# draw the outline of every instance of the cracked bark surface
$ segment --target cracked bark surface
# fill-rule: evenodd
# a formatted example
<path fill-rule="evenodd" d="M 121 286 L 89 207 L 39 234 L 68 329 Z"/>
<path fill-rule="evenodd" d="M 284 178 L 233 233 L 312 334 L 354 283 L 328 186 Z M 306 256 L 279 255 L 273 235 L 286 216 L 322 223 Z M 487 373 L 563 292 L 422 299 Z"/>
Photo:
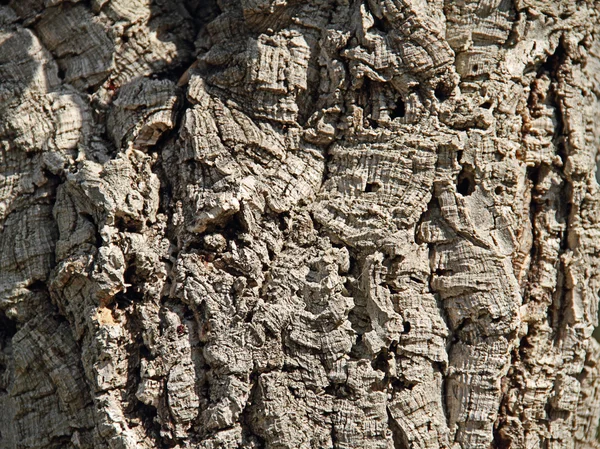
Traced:
<path fill-rule="evenodd" d="M 595 435 L 600 415 L 600 345 L 591 337 L 598 320 L 600 281 L 600 177 L 598 173 L 600 70 L 600 9 L 594 1 L 479 0 L 108 0 L 72 1 L 10 0 L 0 7 L 0 449 L 103 448 L 327 448 L 436 449 L 599 448 Z"/>

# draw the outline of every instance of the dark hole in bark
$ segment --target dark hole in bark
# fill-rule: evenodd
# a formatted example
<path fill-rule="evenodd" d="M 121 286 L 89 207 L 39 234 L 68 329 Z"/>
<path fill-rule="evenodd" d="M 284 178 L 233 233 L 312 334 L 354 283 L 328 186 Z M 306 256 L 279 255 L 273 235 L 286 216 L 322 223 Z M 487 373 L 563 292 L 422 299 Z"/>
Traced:
<path fill-rule="evenodd" d="M 136 266 L 133 264 L 128 266 L 124 273 L 124 283 L 130 285 L 125 292 L 120 292 L 115 295 L 116 302 L 118 308 L 123 310 L 126 309 L 135 302 L 141 302 L 144 298 L 144 294 L 137 289 L 136 285 L 140 282 L 136 272 Z"/>
<path fill-rule="evenodd" d="M 374 28 L 380 31 L 385 32 L 386 30 L 385 24 L 383 20 L 373 15 L 374 25 L 373 23 L 373 28 Z"/>
<path fill-rule="evenodd" d="M 405 103 L 402 98 L 399 98 L 396 103 L 396 107 L 394 109 L 391 114 L 391 118 L 393 119 L 398 118 L 404 118 L 406 113 L 406 107 Z"/>
<path fill-rule="evenodd" d="M 435 89 L 434 94 L 437 99 L 441 102 L 445 101 L 449 98 L 450 94 L 449 88 L 442 83 L 439 83 Z"/>
<path fill-rule="evenodd" d="M 463 152 L 462 150 L 458 150 L 456 153 L 456 158 L 457 162 L 459 162 L 460 163 L 462 159 Z"/>
<path fill-rule="evenodd" d="M 385 372 L 387 372 L 388 368 L 388 361 L 389 357 L 386 350 L 382 350 L 372 362 L 372 365 L 373 369 Z"/>
<path fill-rule="evenodd" d="M 142 344 L 142 345 L 139 346 L 139 355 L 143 358 L 149 360 L 151 360 L 155 358 L 152 354 L 148 347 Z"/>
<path fill-rule="evenodd" d="M 129 232 L 134 233 L 141 231 L 143 227 L 142 223 L 129 218 L 130 217 L 119 216 L 115 216 L 115 226 L 121 230 Z"/>
<path fill-rule="evenodd" d="M 472 70 L 474 73 L 478 71 L 479 69 L 479 65 L 477 64 L 475 64 L 472 66 Z"/>
<path fill-rule="evenodd" d="M 290 216 L 289 212 L 283 212 L 285 213 L 278 214 L 277 217 L 277 221 L 278 227 L 280 231 L 285 232 L 287 229 L 288 231 L 289 223 L 291 223 Z"/>
<path fill-rule="evenodd" d="M 135 276 L 136 274 L 136 268 L 134 264 L 130 264 L 126 269 L 124 273 L 124 281 L 126 284 L 135 285 L 135 284 L 137 280 Z"/>
<path fill-rule="evenodd" d="M 540 171 L 540 167 L 538 166 L 534 166 L 536 167 L 531 167 L 526 170 L 527 175 L 527 179 L 530 180 L 531 184 L 531 188 L 535 188 L 538 183 L 540 182 L 541 176 Z"/>
<path fill-rule="evenodd" d="M 545 72 L 546 73 L 556 77 L 557 72 L 560 67 L 566 60 L 567 55 L 566 53 L 566 49 L 562 40 L 561 39 L 553 54 L 548 57 L 544 63 L 543 63 L 538 71 L 538 78 L 542 76 Z"/>
<path fill-rule="evenodd" d="M 475 188 L 475 184 L 474 173 L 470 170 L 465 167 L 464 166 L 458 176 L 457 183 L 457 192 L 464 196 L 469 196 L 474 192 Z"/>
<path fill-rule="evenodd" d="M 136 410 L 138 415 L 141 419 L 146 435 L 150 436 L 156 440 L 161 441 L 160 429 L 160 425 L 156 419 L 158 412 L 156 408 L 150 405 L 148 405 L 138 400 L 135 404 Z M 168 447 L 164 443 L 161 447 Z"/>
<path fill-rule="evenodd" d="M 367 183 L 365 187 L 365 192 L 375 192 L 379 191 L 381 187 L 379 183 Z"/>
<path fill-rule="evenodd" d="M 27 289 L 33 292 L 45 292 L 47 289 L 46 285 L 43 281 L 37 280 L 28 286 Z"/>
<path fill-rule="evenodd" d="M 15 322 L 9 319 L 4 313 L 0 311 L 0 338 L 5 337 L 11 338 L 15 335 L 17 331 L 17 327 Z"/>
<path fill-rule="evenodd" d="M 489 101 L 484 102 L 481 106 L 481 107 L 486 109 L 490 109 L 492 105 L 492 102 L 488 100 Z"/>
<path fill-rule="evenodd" d="M 129 40 L 129 36 L 125 35 L 121 36 L 121 42 L 123 43 L 127 43 Z"/>
<path fill-rule="evenodd" d="M 130 305 L 132 305 L 133 301 L 124 294 L 123 293 L 119 293 L 115 295 L 115 299 L 116 303 L 118 309 L 123 310 L 127 309 Z"/>
<path fill-rule="evenodd" d="M 414 383 L 408 382 L 397 378 L 393 378 L 395 379 L 392 379 L 391 384 L 394 390 L 399 390 L 397 391 L 404 390 L 412 390 L 415 385 Z"/>
<path fill-rule="evenodd" d="M 498 195 L 502 194 L 503 190 L 503 187 L 501 186 L 497 186 L 495 189 L 495 193 Z"/>
<path fill-rule="evenodd" d="M 59 68 L 57 74 L 58 77 L 62 80 L 64 80 L 65 76 L 65 71 L 61 68 Z"/>
<path fill-rule="evenodd" d="M 408 334 L 410 332 L 411 328 L 411 323 L 407 321 L 406 320 L 403 324 L 403 329 L 402 333 L 404 334 Z"/>
<path fill-rule="evenodd" d="M 505 422 L 501 422 L 499 427 L 494 429 L 494 440 L 496 444 L 497 449 L 510 449 L 513 445 L 513 441 L 509 438 L 510 433 L 502 431 L 504 426 L 508 427 Z"/>
<path fill-rule="evenodd" d="M 458 193 L 459 193 L 464 196 L 469 196 L 473 191 L 472 183 L 467 176 L 458 183 L 457 188 Z"/>
<path fill-rule="evenodd" d="M 325 389 L 325 393 L 331 396 L 338 398 L 345 398 L 349 397 L 351 393 L 348 388 L 344 385 L 339 385 L 336 384 L 332 385 L 328 385 Z"/>
<path fill-rule="evenodd" d="M 186 307 L 184 313 L 184 319 L 188 320 L 190 321 L 195 319 L 194 313 L 193 310 L 190 309 Z"/>

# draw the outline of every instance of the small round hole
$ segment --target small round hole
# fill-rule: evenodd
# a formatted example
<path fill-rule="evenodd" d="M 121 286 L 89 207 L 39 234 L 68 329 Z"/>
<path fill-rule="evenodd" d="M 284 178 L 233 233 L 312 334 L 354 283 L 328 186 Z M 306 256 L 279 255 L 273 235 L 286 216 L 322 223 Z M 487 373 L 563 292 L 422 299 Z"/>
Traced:
<path fill-rule="evenodd" d="M 402 333 L 404 334 L 408 334 L 410 332 L 411 328 L 411 323 L 407 321 L 403 323 L 403 329 Z"/>
<path fill-rule="evenodd" d="M 406 114 L 406 106 L 401 97 L 397 101 L 396 106 L 393 111 L 392 110 L 391 117 L 392 119 L 399 118 L 404 118 Z"/>
<path fill-rule="evenodd" d="M 434 94 L 437 99 L 441 102 L 442 102 L 448 99 L 450 95 L 450 93 L 447 88 L 443 83 L 439 83 L 435 89 Z"/>
<path fill-rule="evenodd" d="M 472 66 L 472 70 L 474 73 L 478 71 L 479 69 L 479 65 L 477 64 L 475 64 Z"/>
<path fill-rule="evenodd" d="M 372 182 L 374 183 L 367 183 L 365 188 L 365 192 L 377 192 L 381 187 L 382 186 L 378 183 Z"/>
<path fill-rule="evenodd" d="M 459 174 L 456 187 L 458 193 L 464 196 L 468 196 L 472 194 L 475 190 L 475 175 L 472 171 L 467 169 L 464 166 Z"/>
<path fill-rule="evenodd" d="M 386 27 L 384 21 L 381 19 L 375 16 L 373 16 L 373 22 L 374 20 L 373 28 L 374 28 L 380 31 L 384 32 L 386 31 Z"/>
<path fill-rule="evenodd" d="M 503 188 L 502 186 L 497 186 L 495 189 L 495 194 L 500 195 L 502 194 L 504 189 Z"/>

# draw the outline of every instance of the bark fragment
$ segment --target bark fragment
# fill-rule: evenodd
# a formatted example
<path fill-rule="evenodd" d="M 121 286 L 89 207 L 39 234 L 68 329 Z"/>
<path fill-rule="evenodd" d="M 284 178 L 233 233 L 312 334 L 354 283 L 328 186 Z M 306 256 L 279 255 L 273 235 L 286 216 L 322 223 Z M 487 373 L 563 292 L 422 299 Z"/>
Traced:
<path fill-rule="evenodd" d="M 597 180 L 599 63 L 598 8 L 593 2 L 368 0 L 351 2 L 326 0 L 136 1 L 48 2 L 11 0 L 0 13 L 0 448 L 144 448 L 159 447 L 238 448 L 596 448 L 599 344 L 590 337 L 598 323 L 599 185 Z"/>

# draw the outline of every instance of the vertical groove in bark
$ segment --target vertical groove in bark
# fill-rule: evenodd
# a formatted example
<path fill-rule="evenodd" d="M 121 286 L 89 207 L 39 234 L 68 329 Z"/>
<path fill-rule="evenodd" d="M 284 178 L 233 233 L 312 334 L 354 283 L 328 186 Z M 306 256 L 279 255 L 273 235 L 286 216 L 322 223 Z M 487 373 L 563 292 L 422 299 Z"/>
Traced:
<path fill-rule="evenodd" d="M 598 7 L 592 2 L 545 1 L 289 0 L 102 0 L 46 3 L 12 0 L 0 8 L 0 449 L 193 447 L 198 448 L 593 448 L 600 411 L 600 346 L 590 336 L 598 323 L 600 186 L 597 181 L 599 76 Z"/>

